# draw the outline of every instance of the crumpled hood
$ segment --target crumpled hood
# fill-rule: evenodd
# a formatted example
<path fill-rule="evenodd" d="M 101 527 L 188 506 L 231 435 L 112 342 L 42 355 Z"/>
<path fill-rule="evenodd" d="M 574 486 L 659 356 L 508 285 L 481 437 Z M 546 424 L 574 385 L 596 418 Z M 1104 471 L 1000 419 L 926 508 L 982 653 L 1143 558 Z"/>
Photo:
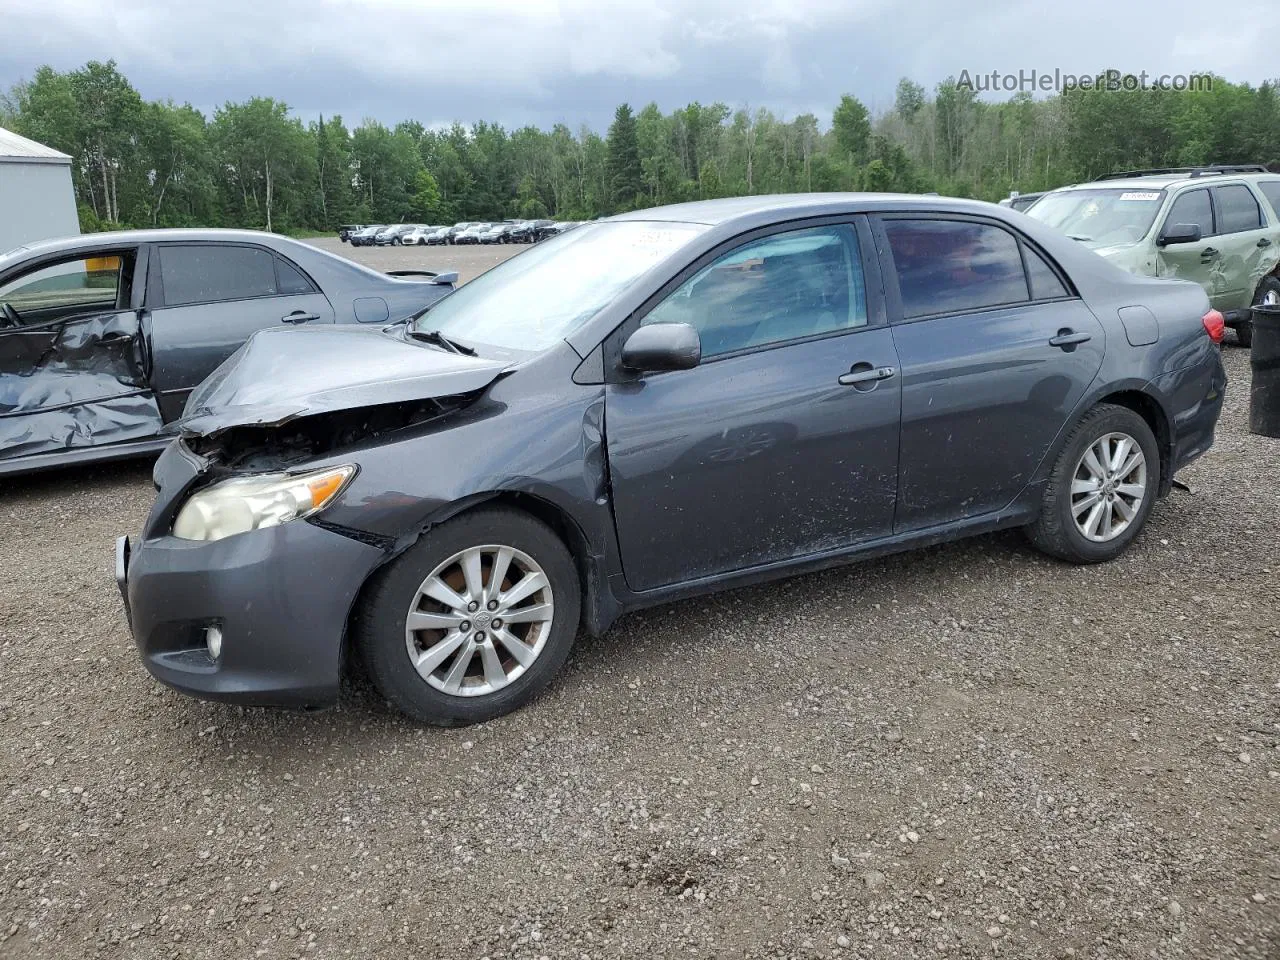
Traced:
<path fill-rule="evenodd" d="M 508 362 L 449 353 L 426 344 L 403 339 L 403 327 L 383 329 L 337 326 L 296 329 L 270 328 L 256 333 L 191 393 L 178 426 L 183 436 L 206 436 L 232 427 L 251 425 L 271 426 L 308 415 L 466 393 L 484 388 L 510 366 Z"/>

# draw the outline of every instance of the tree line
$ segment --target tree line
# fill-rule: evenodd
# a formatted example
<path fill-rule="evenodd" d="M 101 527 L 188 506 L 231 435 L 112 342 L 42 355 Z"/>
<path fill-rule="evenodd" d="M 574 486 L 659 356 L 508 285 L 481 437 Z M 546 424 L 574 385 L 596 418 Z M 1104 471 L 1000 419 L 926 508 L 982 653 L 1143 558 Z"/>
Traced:
<path fill-rule="evenodd" d="M 447 222 L 510 217 L 580 219 L 671 202 L 749 194 L 839 190 L 928 192 L 993 200 L 1129 168 L 1280 161 L 1280 83 L 1234 84 L 1215 77 L 1207 90 L 1073 90 L 1038 100 L 1023 92 L 1001 103 L 979 100 L 970 86 L 947 80 L 929 92 L 908 78 L 899 81 L 893 108 L 874 116 L 854 95 L 843 96 L 826 124 L 811 112 L 788 119 L 769 111 L 695 102 L 666 114 L 653 102 L 636 111 L 623 103 L 604 136 L 589 128 L 527 126 L 511 131 L 487 121 L 435 130 L 409 119 L 390 128 L 369 118 L 350 130 L 339 115 L 304 123 L 281 101 L 265 96 L 221 106 L 209 118 L 189 104 L 144 100 L 113 62 L 93 62 L 65 73 L 45 66 L 0 97 L 0 125 L 70 154 L 82 229 L 157 226 L 239 226 L 281 231 L 328 229 L 345 222 Z"/>

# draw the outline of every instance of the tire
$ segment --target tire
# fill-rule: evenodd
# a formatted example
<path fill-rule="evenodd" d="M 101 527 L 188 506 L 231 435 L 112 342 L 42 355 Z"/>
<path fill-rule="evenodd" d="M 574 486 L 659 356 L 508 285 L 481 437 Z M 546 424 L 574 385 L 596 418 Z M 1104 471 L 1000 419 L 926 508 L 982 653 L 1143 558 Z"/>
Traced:
<path fill-rule="evenodd" d="M 1261 279 L 1251 305 L 1256 306 L 1266 303 L 1274 305 L 1280 305 L 1280 279 L 1274 276 L 1268 276 Z M 1252 346 L 1252 322 L 1249 318 L 1235 328 L 1238 345 L 1247 348 Z"/>
<path fill-rule="evenodd" d="M 581 619 L 580 587 L 575 564 L 564 544 L 546 525 L 521 511 L 500 507 L 480 507 L 437 526 L 375 577 L 362 601 L 354 627 L 354 638 L 372 682 L 388 701 L 414 719 L 437 726 L 458 726 L 487 721 L 516 710 L 531 700 L 555 677 L 570 653 Z M 541 572 L 547 584 L 526 597 L 515 597 L 514 606 L 490 611 L 484 601 L 499 548 L 512 550 L 499 592 L 514 593 L 527 578 Z M 460 558 L 479 549 L 481 556 L 478 583 L 484 590 L 469 593 Z M 501 626 L 501 640 L 493 632 L 503 610 L 522 616 L 522 623 Z M 430 581 L 439 596 L 442 586 L 457 595 L 446 604 L 422 593 Z M 410 644 L 416 652 L 437 651 L 437 657 L 424 664 L 422 673 L 411 658 Z M 425 626 L 411 631 L 408 620 L 412 611 Z M 475 595 L 480 607 L 472 612 L 465 600 Z M 504 679 L 496 685 L 490 680 L 500 674 Z M 522 644 L 509 644 L 513 634 Z"/>
<path fill-rule="evenodd" d="M 1090 564 L 1108 561 L 1120 555 L 1139 534 L 1153 507 L 1160 485 L 1160 456 L 1155 436 L 1146 421 L 1131 409 L 1109 404 L 1099 404 L 1085 414 L 1072 429 L 1051 471 L 1043 493 L 1039 518 L 1025 530 L 1034 546 L 1046 554 L 1072 563 Z M 1085 458 L 1096 444 L 1107 443 L 1110 450 L 1119 446 L 1118 436 L 1129 440 L 1142 454 L 1141 472 L 1135 467 L 1116 480 L 1100 481 Z M 1082 488 L 1073 493 L 1073 482 L 1079 479 L 1082 484 L 1095 484 L 1104 497 L 1090 505 L 1091 491 Z M 1123 527 L 1108 535 L 1106 525 L 1111 517 L 1123 522 Z M 1106 539 L 1092 539 L 1085 528 L 1097 513 L 1098 520 L 1093 536 Z M 1082 507 L 1081 525 L 1074 516 Z M 1132 449 L 1124 455 L 1126 460 L 1134 455 Z M 1108 504 L 1105 493 L 1110 491 L 1113 496 Z M 1125 520 L 1125 507 L 1133 513 Z M 1133 496 L 1139 488 L 1142 492 L 1140 499 Z"/>

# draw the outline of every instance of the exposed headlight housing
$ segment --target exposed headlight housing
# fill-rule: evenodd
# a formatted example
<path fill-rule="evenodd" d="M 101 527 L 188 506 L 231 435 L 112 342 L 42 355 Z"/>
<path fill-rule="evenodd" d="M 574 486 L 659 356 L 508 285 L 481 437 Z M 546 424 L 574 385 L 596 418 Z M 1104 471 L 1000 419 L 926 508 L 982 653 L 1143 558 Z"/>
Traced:
<path fill-rule="evenodd" d="M 355 465 L 343 465 L 303 474 L 271 474 L 225 480 L 194 493 L 181 508 L 173 525 L 173 535 L 183 540 L 212 541 L 310 516 L 320 511 L 341 492 L 356 472 Z"/>

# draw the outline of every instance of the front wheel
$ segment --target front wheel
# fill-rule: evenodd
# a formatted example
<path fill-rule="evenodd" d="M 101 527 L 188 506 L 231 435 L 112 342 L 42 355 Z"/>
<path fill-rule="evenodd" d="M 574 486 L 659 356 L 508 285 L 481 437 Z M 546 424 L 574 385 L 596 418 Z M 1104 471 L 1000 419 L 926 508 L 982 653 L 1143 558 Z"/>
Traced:
<path fill-rule="evenodd" d="M 566 547 L 547 526 L 527 514 L 507 508 L 482 508 L 460 515 L 435 528 L 378 575 L 362 605 L 356 624 L 356 639 L 374 684 L 389 701 L 415 719 L 442 727 L 484 722 L 511 712 L 533 699 L 555 676 L 570 652 L 580 622 L 580 591 L 575 565 Z"/>
<path fill-rule="evenodd" d="M 1141 416 L 1127 408 L 1103 403 L 1088 412 L 1070 433 L 1045 486 L 1039 518 L 1026 530 L 1032 543 L 1043 552 L 1073 563 L 1088 564 L 1108 561 L 1120 555 L 1139 534 L 1152 508 L 1160 485 L 1159 449 L 1151 428 Z"/>

